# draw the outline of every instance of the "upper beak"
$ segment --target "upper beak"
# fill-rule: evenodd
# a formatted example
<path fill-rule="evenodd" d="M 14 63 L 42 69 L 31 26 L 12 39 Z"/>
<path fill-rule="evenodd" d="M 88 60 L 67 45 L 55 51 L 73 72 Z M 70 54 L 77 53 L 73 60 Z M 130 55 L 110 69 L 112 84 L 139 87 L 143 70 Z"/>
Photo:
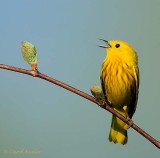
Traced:
<path fill-rule="evenodd" d="M 103 41 L 108 45 L 106 46 L 102 45 L 98 45 L 98 46 L 104 48 L 108 48 L 112 46 L 107 42 L 109 41 L 102 39 L 99 39 Z"/>

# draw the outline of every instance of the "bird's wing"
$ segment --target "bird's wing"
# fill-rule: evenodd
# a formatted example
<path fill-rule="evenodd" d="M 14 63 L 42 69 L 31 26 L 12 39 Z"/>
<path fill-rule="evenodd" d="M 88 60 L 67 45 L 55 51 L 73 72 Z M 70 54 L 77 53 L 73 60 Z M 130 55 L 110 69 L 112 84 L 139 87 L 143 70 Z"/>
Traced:
<path fill-rule="evenodd" d="M 138 97 L 139 82 L 139 71 L 138 66 L 135 66 L 133 67 L 134 71 L 134 76 L 135 80 L 131 86 L 131 102 L 129 106 L 128 114 L 131 119 L 136 110 Z"/>

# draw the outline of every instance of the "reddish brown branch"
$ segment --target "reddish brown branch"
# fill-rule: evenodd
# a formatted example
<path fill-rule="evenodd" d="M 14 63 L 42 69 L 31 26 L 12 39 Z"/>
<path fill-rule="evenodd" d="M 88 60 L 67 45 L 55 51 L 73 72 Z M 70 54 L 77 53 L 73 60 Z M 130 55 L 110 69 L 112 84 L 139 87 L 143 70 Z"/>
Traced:
<path fill-rule="evenodd" d="M 43 74 L 38 71 L 33 71 L 19 68 L 2 64 L 0 64 L 0 68 L 2 69 L 6 69 L 8 70 L 17 72 L 29 75 L 31 76 L 40 78 L 50 82 L 59 86 L 70 91 L 95 103 L 98 105 L 99 105 L 98 101 L 93 97 L 77 89 L 66 84 L 55 79 L 50 77 Z M 111 108 L 111 107 L 106 104 L 102 106 L 100 106 L 104 109 L 110 112 L 123 121 L 130 126 L 139 133 L 147 139 L 152 143 L 158 148 L 160 149 L 160 142 L 155 139 L 152 137 L 147 133 L 135 124 L 130 122 L 129 120 L 124 117 L 116 111 Z"/>

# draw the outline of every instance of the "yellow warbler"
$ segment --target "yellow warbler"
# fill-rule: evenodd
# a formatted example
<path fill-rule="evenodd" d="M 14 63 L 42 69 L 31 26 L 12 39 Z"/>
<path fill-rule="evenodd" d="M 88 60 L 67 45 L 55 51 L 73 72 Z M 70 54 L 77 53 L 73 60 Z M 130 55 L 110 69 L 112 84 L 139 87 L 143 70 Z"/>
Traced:
<path fill-rule="evenodd" d="M 109 105 L 113 107 L 114 109 L 125 117 L 131 119 L 136 109 L 138 96 L 139 80 L 138 58 L 136 53 L 132 46 L 127 43 L 123 41 L 117 40 L 106 41 L 101 39 L 103 41 L 107 44 L 107 46 L 99 45 L 101 47 L 105 48 L 107 53 L 107 55 L 103 62 L 100 76 L 103 92 L 105 96 L 105 99 Z M 126 144 L 128 140 L 127 133 L 127 125 L 122 121 L 118 118 L 113 115 L 112 117 L 111 130 L 110 128 L 109 140 L 112 142 L 117 143 Z"/>

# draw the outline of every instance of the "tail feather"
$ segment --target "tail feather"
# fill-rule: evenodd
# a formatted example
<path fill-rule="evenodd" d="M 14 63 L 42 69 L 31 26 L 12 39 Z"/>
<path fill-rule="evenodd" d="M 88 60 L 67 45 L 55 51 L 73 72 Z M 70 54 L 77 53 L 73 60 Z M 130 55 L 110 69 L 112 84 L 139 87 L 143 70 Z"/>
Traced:
<path fill-rule="evenodd" d="M 109 140 L 110 142 L 119 143 L 123 144 L 123 145 L 127 143 L 128 139 L 126 125 L 126 123 L 125 123 L 118 118 L 113 115 L 112 117 L 111 130 L 110 128 Z M 126 116 L 126 115 L 125 111 L 121 112 L 123 111 L 117 111 L 120 112 L 125 118 Z"/>

